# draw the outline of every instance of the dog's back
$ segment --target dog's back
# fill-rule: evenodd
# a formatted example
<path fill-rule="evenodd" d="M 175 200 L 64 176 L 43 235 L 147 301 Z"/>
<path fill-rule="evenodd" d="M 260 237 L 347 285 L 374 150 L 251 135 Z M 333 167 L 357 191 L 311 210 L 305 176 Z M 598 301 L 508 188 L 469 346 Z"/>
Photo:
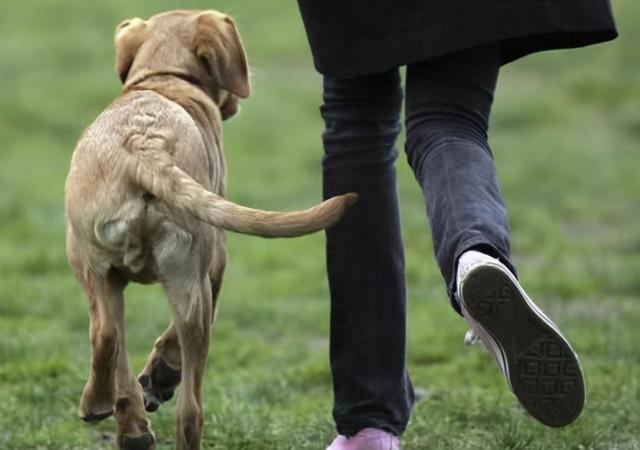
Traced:
<path fill-rule="evenodd" d="M 268 237 L 284 237 L 299 236 L 325 228 L 335 223 L 355 200 L 355 193 L 335 197 L 305 211 L 283 212 L 261 211 L 237 205 L 224 199 L 225 164 L 221 151 L 216 141 L 205 137 L 200 124 L 180 105 L 151 90 L 139 90 L 125 94 L 109 106 L 84 133 L 75 150 L 66 186 L 65 204 L 68 225 L 67 251 L 70 261 L 81 260 L 103 275 L 115 267 L 133 281 L 154 282 L 177 255 L 187 250 L 193 233 L 212 238 L 222 229 Z"/>
<path fill-rule="evenodd" d="M 156 153 L 163 152 L 180 162 L 181 169 L 211 191 L 224 177 L 223 168 L 211 165 L 198 128 L 192 118 L 178 105 L 151 91 L 134 91 L 117 99 L 87 129 L 77 144 L 66 185 L 65 204 L 68 224 L 74 245 L 69 251 L 84 254 L 93 268 L 104 274 L 111 267 L 117 268 L 138 281 L 153 281 L 158 262 L 154 260 L 154 245 L 167 247 L 166 239 L 171 238 L 175 249 L 188 244 L 190 232 L 204 232 L 207 227 L 194 220 L 190 214 L 161 201 L 137 182 L 135 166 L 140 163 L 133 153 L 147 151 Z M 180 157 L 187 152 L 189 157 Z"/>

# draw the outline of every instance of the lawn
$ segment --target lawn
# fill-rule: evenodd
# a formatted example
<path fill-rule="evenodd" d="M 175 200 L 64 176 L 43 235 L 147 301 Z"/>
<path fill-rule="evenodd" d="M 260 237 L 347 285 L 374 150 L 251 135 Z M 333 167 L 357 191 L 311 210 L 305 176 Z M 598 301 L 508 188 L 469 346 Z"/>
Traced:
<path fill-rule="evenodd" d="M 587 49 L 539 54 L 503 68 L 492 121 L 491 141 L 510 213 L 515 261 L 527 291 L 564 330 L 582 359 L 589 395 L 584 413 L 574 424 L 559 430 L 546 428 L 525 415 L 485 351 L 463 347 L 464 323 L 450 308 L 434 258 L 420 192 L 402 154 L 398 159 L 409 296 L 408 365 L 420 397 L 403 440 L 403 449 L 640 449 L 640 27 L 640 3 L 634 0 L 615 1 L 621 37 L 617 41 Z M 243 103 L 241 114 L 225 125 L 225 146 L 229 169 L 229 198 L 259 208 L 288 209 L 307 207 L 320 199 L 320 77 L 315 73 L 295 1 L 273 0 L 76 2 L 71 0 L 38 0 L 3 4 L 0 23 L 0 449 L 113 449 L 113 419 L 91 428 L 77 418 L 77 403 L 90 367 L 86 300 L 67 266 L 64 251 L 63 186 L 73 145 L 84 127 L 117 95 L 119 87 L 113 68 L 112 30 L 120 20 L 174 8 L 216 8 L 231 13 L 238 21 L 252 66 L 254 95 Z M 322 449 L 333 438 L 331 381 L 328 360 L 328 289 L 325 275 L 323 234 L 292 240 L 266 240 L 229 234 L 229 262 L 204 385 L 205 413 L 204 448 L 217 450 Z M 167 302 L 158 287 L 131 286 L 127 291 L 128 349 L 135 369 L 139 371 L 156 336 L 164 329 L 170 317 Z M 161 450 L 173 448 L 174 400 L 151 416 Z"/>

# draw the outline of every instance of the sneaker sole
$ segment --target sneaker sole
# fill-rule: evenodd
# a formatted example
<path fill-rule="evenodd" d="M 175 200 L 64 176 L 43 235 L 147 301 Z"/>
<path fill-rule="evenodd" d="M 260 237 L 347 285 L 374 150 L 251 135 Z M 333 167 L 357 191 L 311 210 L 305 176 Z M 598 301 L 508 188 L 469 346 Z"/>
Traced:
<path fill-rule="evenodd" d="M 465 277 L 461 297 L 463 307 L 476 324 L 481 327 L 494 342 L 504 359 L 505 375 L 513 392 L 527 412 L 544 424 L 553 427 L 562 427 L 574 421 L 582 411 L 585 401 L 585 390 L 582 372 L 577 356 L 567 341 L 548 318 L 536 307 L 512 276 L 497 267 L 485 265 L 474 269 Z"/>

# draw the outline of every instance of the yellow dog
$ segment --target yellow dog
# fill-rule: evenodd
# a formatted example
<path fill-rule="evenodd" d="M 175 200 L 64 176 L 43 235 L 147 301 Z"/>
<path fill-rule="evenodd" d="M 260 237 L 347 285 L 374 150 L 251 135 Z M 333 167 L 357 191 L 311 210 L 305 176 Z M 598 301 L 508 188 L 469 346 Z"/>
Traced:
<path fill-rule="evenodd" d="M 171 397 L 178 383 L 183 384 L 177 403 L 177 448 L 190 450 L 200 448 L 203 419 L 201 384 L 208 349 L 210 332 L 226 260 L 225 230 L 270 237 L 304 235 L 333 225 L 356 199 L 355 193 L 332 198 L 306 211 L 284 213 L 261 211 L 240 206 L 224 199 L 226 171 L 222 147 L 221 121 L 237 112 L 238 99 L 250 96 L 247 58 L 234 22 L 229 16 L 215 11 L 170 11 L 145 20 L 130 19 L 118 25 L 115 37 L 117 71 L 123 84 L 122 93 L 84 132 L 74 152 L 65 190 L 68 260 L 89 299 L 92 353 L 91 372 L 81 398 L 79 415 L 87 421 L 98 421 L 115 413 L 120 449 L 152 449 L 156 442 L 144 409 L 151 411 Z M 123 317 L 123 289 L 129 281 L 144 283 L 162 283 L 173 310 L 173 322 L 157 340 L 138 381 L 128 364 Z"/>

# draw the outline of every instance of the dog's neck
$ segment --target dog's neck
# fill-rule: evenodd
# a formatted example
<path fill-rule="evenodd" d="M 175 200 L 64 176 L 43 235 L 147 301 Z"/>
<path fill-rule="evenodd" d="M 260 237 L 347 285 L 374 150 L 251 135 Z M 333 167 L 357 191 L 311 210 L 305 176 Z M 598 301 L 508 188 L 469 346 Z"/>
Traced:
<path fill-rule="evenodd" d="M 185 108 L 191 114 L 188 103 L 194 102 L 198 104 L 200 110 L 205 113 L 205 117 L 212 119 L 205 122 L 218 121 L 217 129 L 221 120 L 219 103 L 221 95 L 220 89 L 214 86 L 205 86 L 198 78 L 188 74 L 177 71 L 164 71 L 162 72 L 151 72 L 138 74 L 134 77 L 130 77 L 123 86 L 122 93 L 124 95 L 129 92 L 143 90 L 153 90 L 179 104 Z M 200 119 L 199 114 L 198 116 L 193 119 Z"/>
<path fill-rule="evenodd" d="M 211 93 L 196 79 L 187 75 L 169 72 L 163 72 L 135 78 L 125 84 L 122 89 L 122 96 L 134 91 L 151 90 L 180 105 L 193 119 L 199 128 L 207 149 L 211 167 L 216 166 L 222 175 L 220 184 L 214 187 L 220 195 L 226 196 L 226 164 L 223 151 L 222 120 L 219 106 L 214 99 L 219 93 Z"/>

